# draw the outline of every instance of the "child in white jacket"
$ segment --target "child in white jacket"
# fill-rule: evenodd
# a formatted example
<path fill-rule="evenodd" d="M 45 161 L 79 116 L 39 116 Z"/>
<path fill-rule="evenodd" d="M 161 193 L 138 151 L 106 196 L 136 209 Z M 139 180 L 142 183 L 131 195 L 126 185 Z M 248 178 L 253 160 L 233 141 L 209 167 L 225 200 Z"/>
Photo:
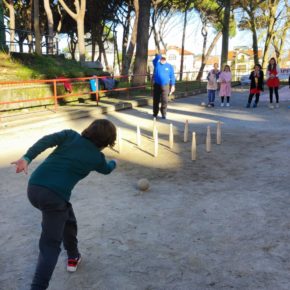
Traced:
<path fill-rule="evenodd" d="M 220 72 L 218 69 L 218 65 L 216 62 L 214 65 L 214 68 L 209 72 L 207 77 L 208 83 L 207 82 L 208 100 L 208 107 L 214 107 L 215 98 L 215 94 L 218 88 L 218 83 L 217 83 L 219 76 Z"/>

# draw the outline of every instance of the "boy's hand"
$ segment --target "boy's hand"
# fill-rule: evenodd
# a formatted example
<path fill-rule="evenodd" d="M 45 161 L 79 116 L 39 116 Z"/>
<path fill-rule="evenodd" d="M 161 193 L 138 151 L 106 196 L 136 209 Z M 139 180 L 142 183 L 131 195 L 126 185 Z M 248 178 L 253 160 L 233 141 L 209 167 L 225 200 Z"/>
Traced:
<path fill-rule="evenodd" d="M 20 172 L 24 171 L 25 174 L 29 173 L 28 172 L 28 162 L 24 159 L 22 158 L 16 161 L 10 163 L 12 164 L 15 164 L 16 166 L 16 173 L 20 173 Z"/>

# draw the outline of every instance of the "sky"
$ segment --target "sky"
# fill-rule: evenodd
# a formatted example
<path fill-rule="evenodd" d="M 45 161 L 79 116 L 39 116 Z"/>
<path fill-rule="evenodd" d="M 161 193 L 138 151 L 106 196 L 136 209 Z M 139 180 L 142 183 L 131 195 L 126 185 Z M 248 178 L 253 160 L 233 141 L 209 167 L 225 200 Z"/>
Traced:
<path fill-rule="evenodd" d="M 201 24 L 198 16 L 196 15 L 190 19 L 186 30 L 185 45 L 185 49 L 190 51 L 196 54 L 201 54 L 202 50 L 203 38 L 201 34 Z M 166 43 L 169 45 L 173 45 L 181 47 L 182 39 L 183 19 L 177 16 L 172 19 L 172 25 L 169 25 L 169 31 L 166 36 Z M 245 46 L 252 47 L 252 34 L 248 31 L 237 31 L 236 36 L 230 39 L 229 44 L 229 50 L 231 50 L 237 46 Z M 219 55 L 221 52 L 221 48 L 222 36 L 218 42 L 212 54 Z M 210 44 L 215 34 L 214 30 L 209 28 L 208 31 L 208 45 Z M 149 42 L 149 49 L 155 49 L 155 44 L 152 36 Z"/>
<path fill-rule="evenodd" d="M 201 48 L 202 50 L 203 39 L 201 33 L 201 24 L 198 15 L 194 15 L 189 19 L 186 31 L 185 44 L 185 49 L 196 54 L 202 54 Z M 183 19 L 179 16 L 174 16 L 168 25 L 165 39 L 165 43 L 169 46 L 171 45 L 181 47 L 182 39 Z M 237 46 L 245 46 L 252 47 L 252 34 L 248 31 L 238 31 L 235 37 L 230 39 L 229 44 L 229 50 L 231 50 Z M 118 46 L 120 50 L 122 43 L 122 28 L 118 26 L 117 30 Z M 220 38 L 212 54 L 216 55 L 220 55 L 221 51 L 221 46 L 222 38 Z M 214 37 L 214 31 L 209 28 L 208 39 L 208 46 Z M 155 49 L 155 43 L 152 35 L 149 40 L 149 49 Z"/>
<path fill-rule="evenodd" d="M 202 54 L 202 49 L 203 39 L 201 33 L 201 24 L 200 19 L 197 13 L 191 13 L 189 18 L 187 27 L 186 31 L 185 44 L 185 49 L 190 51 L 196 54 Z M 171 17 L 171 24 L 168 25 L 168 32 L 166 35 L 166 40 L 165 42 L 169 45 L 175 45 L 181 47 L 182 39 L 183 20 L 183 16 L 181 14 Z M 252 34 L 249 30 L 241 31 L 237 29 L 235 37 L 229 39 L 229 50 L 233 50 L 236 46 L 246 46 L 250 48 L 252 47 Z M 221 54 L 221 50 L 222 36 L 218 42 L 212 54 L 219 55 Z M 214 31 L 211 29 L 209 29 L 208 38 L 208 46 L 214 37 Z M 149 49 L 155 49 L 155 44 L 152 36 L 149 42 Z M 290 32 L 287 42 L 286 40 L 285 48 L 290 50 Z M 263 49 L 264 42 L 260 42 L 261 46 L 261 49 Z"/>
<path fill-rule="evenodd" d="M 200 19 L 197 13 L 190 13 L 186 32 L 185 45 L 185 49 L 197 55 L 202 53 L 202 49 L 203 39 L 201 33 L 201 24 Z M 165 41 L 168 46 L 172 45 L 175 46 L 181 47 L 182 40 L 183 18 L 183 14 L 177 14 L 174 16 L 170 17 L 170 21 L 166 27 L 166 34 Z M 252 47 L 252 35 L 250 31 L 239 31 L 238 28 L 235 37 L 229 39 L 229 50 L 233 50 L 236 46 L 246 46 L 250 48 Z M 121 51 L 122 43 L 122 28 L 120 25 L 117 29 L 117 37 L 118 47 Z M 218 42 L 212 53 L 214 55 L 221 55 L 221 50 L 222 36 Z M 214 37 L 214 31 L 209 28 L 208 32 L 208 46 Z M 149 40 L 149 49 L 155 49 L 155 45 L 154 40 L 152 35 Z M 61 48 L 67 47 L 67 42 L 63 39 L 61 42 Z M 288 41 L 286 44 L 286 48 L 290 49 L 290 36 Z"/>

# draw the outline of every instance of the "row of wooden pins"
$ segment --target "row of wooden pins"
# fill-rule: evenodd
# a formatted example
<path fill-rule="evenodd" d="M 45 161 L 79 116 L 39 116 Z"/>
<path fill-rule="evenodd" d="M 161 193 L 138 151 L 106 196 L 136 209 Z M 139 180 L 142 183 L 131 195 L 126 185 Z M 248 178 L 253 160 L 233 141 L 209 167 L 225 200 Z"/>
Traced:
<path fill-rule="evenodd" d="M 153 122 L 153 126 L 152 135 L 154 142 L 154 157 L 158 157 L 158 131 L 156 123 L 156 119 L 154 118 Z M 196 133 L 192 131 L 192 139 L 191 144 L 192 142 L 191 151 L 191 158 L 192 160 L 196 160 Z M 211 143 L 212 145 L 211 136 L 211 130 L 210 126 L 207 126 L 206 141 L 206 152 L 211 152 Z M 169 148 L 173 150 L 174 142 L 174 138 L 173 127 L 172 122 L 169 127 Z M 216 133 L 216 142 L 219 146 L 221 143 L 221 122 L 219 121 L 217 122 Z M 118 126 L 117 131 L 117 136 L 118 150 L 120 154 L 122 150 L 122 139 L 121 130 Z M 137 125 L 136 139 L 136 143 L 139 148 L 141 145 L 141 134 L 140 127 L 141 126 Z M 184 142 L 188 142 L 189 129 L 189 125 L 188 120 L 186 120 L 184 130 Z"/>

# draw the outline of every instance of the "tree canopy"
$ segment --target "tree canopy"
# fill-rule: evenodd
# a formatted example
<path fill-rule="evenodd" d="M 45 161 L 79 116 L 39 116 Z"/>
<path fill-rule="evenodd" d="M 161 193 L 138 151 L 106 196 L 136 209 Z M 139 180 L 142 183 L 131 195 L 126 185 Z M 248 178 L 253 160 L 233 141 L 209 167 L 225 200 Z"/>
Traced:
<path fill-rule="evenodd" d="M 167 44 L 164 39 L 164 30 L 174 15 L 179 14 L 183 33 L 182 48 L 186 41 L 194 41 L 194 38 L 185 38 L 185 33 L 190 13 L 194 13 L 200 16 L 201 31 L 204 41 L 200 53 L 204 55 L 203 61 L 206 61 L 206 56 L 211 54 L 212 48 L 221 36 L 223 44 L 221 54 L 223 63 L 226 62 L 227 52 L 230 38 L 235 35 L 237 25 L 240 30 L 249 30 L 252 35 L 255 61 L 258 61 L 258 38 L 263 42 L 264 62 L 266 61 L 270 50 L 274 49 L 278 59 L 285 45 L 289 28 L 289 0 L 202 0 L 111 0 L 59 0 L 55 1 L 23 0 L 1 0 L 0 18 L 2 10 L 9 20 L 10 34 L 10 49 L 14 50 L 13 43 L 17 43 L 21 52 L 25 43 L 29 48 L 29 52 L 43 52 L 42 47 L 47 47 L 47 53 L 53 54 L 57 45 L 56 40 L 59 34 L 66 34 L 69 41 L 67 50 L 71 53 L 72 58 L 79 56 L 80 61 L 87 59 L 89 52 L 91 60 L 99 59 L 105 62 L 108 69 L 107 52 L 109 46 L 114 48 L 114 65 L 119 66 L 119 71 L 127 75 L 131 67 L 135 74 L 146 75 L 147 71 L 148 38 L 152 35 L 154 37 L 157 50 L 166 49 Z M 118 34 L 122 34 L 122 44 L 119 48 L 116 39 Z M 213 31 L 214 35 L 209 38 L 208 31 Z"/>

